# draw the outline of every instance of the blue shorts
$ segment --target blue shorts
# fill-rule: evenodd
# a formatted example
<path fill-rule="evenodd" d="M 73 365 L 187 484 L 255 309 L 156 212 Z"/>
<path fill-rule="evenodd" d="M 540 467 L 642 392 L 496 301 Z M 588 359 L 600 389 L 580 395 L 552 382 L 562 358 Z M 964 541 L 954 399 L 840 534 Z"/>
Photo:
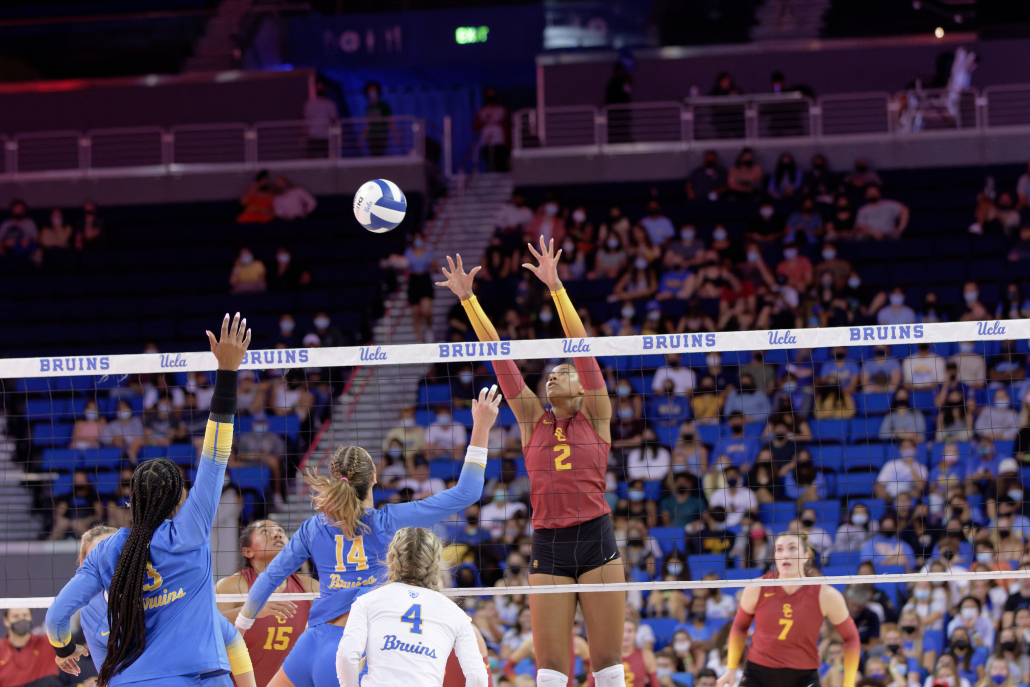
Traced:
<path fill-rule="evenodd" d="M 344 632 L 344 627 L 325 623 L 307 629 L 299 638 L 283 663 L 282 669 L 295 687 L 339 687 L 339 681 L 336 670 L 336 654 Z"/>
<path fill-rule="evenodd" d="M 128 683 L 120 683 L 123 685 L 131 684 L 140 687 L 205 687 L 214 686 L 216 678 L 211 678 L 212 682 L 204 682 L 198 675 L 180 675 L 150 679 Z"/>

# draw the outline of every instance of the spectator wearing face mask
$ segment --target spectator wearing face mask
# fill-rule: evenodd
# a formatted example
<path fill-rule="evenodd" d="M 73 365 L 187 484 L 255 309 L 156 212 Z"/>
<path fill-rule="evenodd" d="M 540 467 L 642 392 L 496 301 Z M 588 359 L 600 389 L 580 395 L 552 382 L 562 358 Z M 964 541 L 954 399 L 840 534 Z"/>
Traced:
<path fill-rule="evenodd" d="M 771 411 L 769 399 L 763 390 L 757 388 L 754 378 L 749 375 L 741 375 L 739 389 L 732 389 L 727 395 L 724 408 L 725 414 L 741 413 L 747 423 L 765 423 Z"/>
<path fill-rule="evenodd" d="M 727 180 L 726 170 L 720 166 L 717 150 L 707 150 L 703 156 L 702 164 L 691 172 L 685 185 L 686 198 L 691 201 L 704 200 L 711 202 L 718 200 L 721 194 L 726 190 Z"/>
<path fill-rule="evenodd" d="M 959 353 L 950 357 L 947 361 L 956 365 L 956 381 L 969 387 L 976 388 L 983 388 L 986 384 L 986 363 L 983 355 L 976 353 L 974 342 L 959 342 Z"/>
<path fill-rule="evenodd" d="M 473 368 L 471 364 L 465 364 L 458 367 L 457 374 L 453 374 L 450 378 L 450 394 L 452 407 L 456 408 L 471 407 L 472 401 L 477 395 L 477 389 L 475 389 Z"/>
<path fill-rule="evenodd" d="M 237 458 L 241 463 L 262 464 L 269 468 L 273 487 L 276 491 L 273 496 L 278 506 L 281 502 L 280 493 L 284 486 L 282 480 L 282 468 L 286 455 L 286 445 L 284 439 L 277 434 L 269 431 L 268 419 L 262 416 L 254 418 L 249 431 L 241 432 L 239 436 L 237 451 Z"/>
<path fill-rule="evenodd" d="M 870 186 L 878 186 L 882 185 L 882 181 L 876 172 L 870 168 L 867 158 L 863 157 L 858 157 L 855 162 L 853 171 L 845 176 L 844 181 L 845 184 L 855 189 L 865 189 Z"/>
<path fill-rule="evenodd" d="M 263 293 L 267 290 L 266 277 L 266 266 L 260 261 L 256 260 L 252 251 L 244 246 L 240 251 L 231 271 L 229 280 L 232 295 L 251 293 Z"/>
<path fill-rule="evenodd" d="M 758 216 L 753 219 L 745 236 L 747 240 L 762 244 L 767 244 L 781 240 L 784 236 L 786 231 L 784 218 L 777 212 L 771 198 L 762 198 L 758 211 Z"/>
<path fill-rule="evenodd" d="M 766 190 L 769 195 L 777 199 L 791 198 L 799 192 L 803 183 L 803 173 L 798 167 L 793 156 L 788 152 L 784 152 L 779 158 L 773 172 L 769 178 Z"/>
<path fill-rule="evenodd" d="M 727 554 L 733 544 L 734 535 L 727 530 L 727 513 L 725 507 L 709 503 L 709 508 L 702 516 L 701 520 L 695 522 L 687 531 L 687 545 L 689 553 L 698 554 Z"/>
<path fill-rule="evenodd" d="M 902 361 L 902 377 L 905 384 L 916 390 L 925 389 L 936 389 L 937 385 L 942 383 L 947 379 L 946 368 L 946 362 L 944 358 L 931 352 L 930 344 L 919 344 L 915 353 Z"/>
<path fill-rule="evenodd" d="M 721 507 L 726 513 L 726 523 L 730 528 L 739 525 L 745 512 L 758 510 L 758 501 L 753 491 L 743 485 L 740 468 L 730 464 L 724 471 L 726 486 L 714 490 L 708 500 L 710 509 Z"/>
<path fill-rule="evenodd" d="M 864 546 L 870 539 L 877 528 L 877 523 L 870 523 L 870 514 L 867 505 L 859 503 L 853 506 L 847 520 L 839 525 L 834 540 L 832 553 L 848 553 L 861 551 Z"/>
<path fill-rule="evenodd" d="M 857 211 L 855 222 L 855 234 L 860 238 L 878 240 L 891 239 L 895 240 L 900 239 L 909 222 L 910 212 L 908 207 L 897 201 L 883 199 L 881 191 L 879 186 L 874 185 L 867 188 L 865 192 L 866 203 Z"/>
<path fill-rule="evenodd" d="M 266 272 L 269 291 L 275 293 L 288 293 L 307 286 L 312 282 L 310 272 L 306 270 L 294 260 L 290 251 L 284 246 L 279 246 L 275 256 L 275 263 L 268 266 Z"/>
<path fill-rule="evenodd" d="M 895 393 L 891 406 L 891 410 L 882 420 L 879 431 L 880 438 L 886 441 L 893 440 L 909 439 L 920 442 L 926 435 L 926 423 L 924 415 L 920 410 L 911 408 L 910 394 L 905 388 L 899 388 Z"/>
<path fill-rule="evenodd" d="M 728 457 L 733 465 L 745 470 L 748 465 L 754 463 L 760 448 L 760 439 L 754 436 L 750 437 L 745 436 L 745 417 L 740 411 L 728 411 L 727 420 L 727 426 L 730 431 L 729 436 L 722 438 L 717 442 L 716 451 L 720 456 L 724 455 Z"/>
<path fill-rule="evenodd" d="M 3 621 L 8 633 L 0 641 L 0 684 L 12 687 L 57 687 L 63 683 L 59 676 L 55 652 L 45 634 L 33 635 L 32 610 L 27 608 L 11 608 L 4 610 Z"/>
<path fill-rule="evenodd" d="M 900 363 L 890 355 L 890 347 L 883 345 L 875 345 L 872 358 L 863 361 L 860 377 L 862 391 L 868 393 L 894 393 L 901 381 L 902 376 Z"/>
<path fill-rule="evenodd" d="M 100 417 L 97 401 L 91 399 L 86 404 L 81 418 L 77 419 L 74 426 L 70 446 L 73 448 L 82 450 L 95 448 L 99 448 L 101 444 L 101 437 L 107 423 L 106 419 Z"/>
<path fill-rule="evenodd" d="M 738 156 L 734 164 L 727 173 L 727 192 L 737 199 L 744 200 L 751 200 L 755 198 L 762 188 L 763 172 L 761 166 L 756 162 L 753 150 L 745 147 Z"/>
<path fill-rule="evenodd" d="M 426 433 L 424 451 L 429 459 L 442 458 L 449 458 L 457 460 L 466 445 L 468 440 L 466 427 L 461 423 L 453 422 L 450 407 L 444 406 L 437 409 L 435 421 L 429 427 Z"/>
<path fill-rule="evenodd" d="M 617 279 L 627 265 L 628 257 L 626 252 L 623 248 L 622 241 L 617 233 L 611 232 L 603 241 L 595 254 L 594 269 L 586 276 L 590 279 Z"/>
<path fill-rule="evenodd" d="M 677 240 L 670 241 L 663 254 L 663 264 L 668 267 L 673 258 L 687 267 L 693 267 L 705 250 L 705 244 L 697 235 L 696 226 L 687 223 L 680 228 Z"/>
<path fill-rule="evenodd" d="M 682 529 L 692 523 L 700 520 L 702 514 L 707 508 L 695 477 L 686 473 L 680 473 L 674 477 L 672 493 L 661 500 L 658 508 L 663 526 L 670 526 Z"/>
<path fill-rule="evenodd" d="M 492 495 L 491 501 L 482 506 L 480 516 L 482 527 L 488 531 L 494 539 L 499 539 L 504 532 L 505 523 L 513 519 L 517 513 L 526 513 L 526 506 L 521 502 L 510 498 L 504 485 L 496 487 Z"/>
<path fill-rule="evenodd" d="M 859 554 L 862 561 L 871 561 L 875 566 L 886 565 L 901 565 L 908 571 L 912 571 L 915 567 L 915 560 L 914 553 L 909 545 L 899 538 L 897 519 L 893 513 L 888 511 L 880 520 L 880 525 L 878 530 L 866 543 Z"/>
<path fill-rule="evenodd" d="M 145 437 L 144 428 L 140 418 L 136 416 L 130 404 L 125 401 L 120 401 L 117 406 L 115 419 L 107 423 L 101 432 L 100 439 L 101 444 L 105 446 L 113 446 L 122 448 L 124 457 L 134 462 L 139 449 L 143 445 Z"/>
<path fill-rule="evenodd" d="M 608 298 L 608 302 L 612 303 L 633 301 L 638 303 L 642 306 L 643 302 L 655 295 L 658 288 L 658 281 L 655 273 L 646 257 L 638 255 L 616 284 L 613 292 Z"/>
<path fill-rule="evenodd" d="M 722 413 L 722 405 L 723 397 L 716 388 L 716 380 L 711 375 L 707 375 L 700 380 L 697 391 L 691 397 L 691 407 L 693 416 L 697 424 L 708 425 L 714 425 L 719 423 L 719 419 Z M 714 354 L 717 358 L 720 354 Z"/>
<path fill-rule="evenodd" d="M 848 261 L 840 258 L 836 245 L 829 242 L 825 242 L 821 251 L 822 261 L 815 266 L 815 278 L 819 281 L 824 274 L 831 274 L 833 287 L 839 291 L 847 285 L 848 279 L 852 272 L 852 266 Z"/>
<path fill-rule="evenodd" d="M 898 445 L 898 458 L 887 462 L 879 472 L 874 492 L 878 498 L 893 500 L 903 493 L 909 494 L 914 498 L 918 498 L 922 491 L 928 477 L 927 468 L 917 458 L 918 454 L 915 441 L 905 438 Z"/>
<path fill-rule="evenodd" d="M 976 687 L 1013 687 L 1022 682 L 1026 673 L 1024 669 L 1027 663 L 1027 656 L 1016 653 L 1019 647 L 1018 642 L 1010 640 L 1011 649 L 999 648 L 998 652 L 987 661 L 983 678 L 976 683 Z"/>
<path fill-rule="evenodd" d="M 787 286 L 791 287 L 799 293 L 805 293 L 813 283 L 814 269 L 810 260 L 805 255 L 800 255 L 797 245 L 793 243 L 785 243 L 783 250 L 783 261 L 776 265 L 775 275 L 785 278 Z"/>
<path fill-rule="evenodd" d="M 54 526 L 51 539 L 55 540 L 64 539 L 70 532 L 76 538 L 80 538 L 92 525 L 103 520 L 103 514 L 102 503 L 86 471 L 77 470 L 73 474 L 72 494 L 58 501 L 54 511 Z"/>
<path fill-rule="evenodd" d="M 816 211 L 814 199 L 806 198 L 802 200 L 800 208 L 791 214 L 787 219 L 785 227 L 786 231 L 784 238 L 785 242 L 801 243 L 803 241 L 811 245 L 817 244 L 823 232 L 823 221 L 821 215 Z"/>
<path fill-rule="evenodd" d="M 655 300 L 660 302 L 676 300 L 679 293 L 688 287 L 687 282 L 694 278 L 694 273 L 687 268 L 684 259 L 674 254 L 667 254 L 664 262 L 666 268 L 659 281 Z M 671 315 L 678 317 L 685 312 L 686 304 L 682 303 L 662 303 L 662 309 Z"/>
<path fill-rule="evenodd" d="M 647 206 L 647 213 L 639 222 L 641 226 L 645 229 L 652 243 L 656 246 L 662 246 L 676 235 L 675 227 L 670 219 L 661 213 L 661 207 L 657 200 L 651 200 Z"/>
<path fill-rule="evenodd" d="M 977 437 L 994 441 L 1014 441 L 1020 430 L 1019 413 L 1011 408 L 1009 393 L 1003 388 L 995 390 L 993 399 L 990 404 L 982 408 L 977 416 L 974 426 Z"/>
<path fill-rule="evenodd" d="M 985 306 L 981 303 L 979 288 L 976 282 L 970 281 L 964 284 L 963 291 L 963 299 L 964 303 L 959 316 L 959 321 L 979 321 L 991 319 L 991 314 Z"/>
<path fill-rule="evenodd" d="M 895 286 L 891 291 L 888 298 L 889 304 L 878 311 L 877 316 L 877 323 L 884 326 L 891 325 L 899 325 L 912 324 L 916 322 L 916 315 L 914 311 L 905 304 L 905 296 L 904 291 L 900 286 Z"/>
<path fill-rule="evenodd" d="M 332 322 L 330 316 L 324 311 L 318 311 L 313 318 L 314 332 L 310 332 L 318 336 L 319 345 L 322 347 L 336 347 L 352 345 L 353 341 L 350 337 L 346 337 L 339 328 L 332 326 Z"/>
<path fill-rule="evenodd" d="M 533 218 L 526 227 L 521 245 L 524 246 L 528 242 L 535 241 L 542 236 L 546 245 L 552 238 L 559 244 L 564 237 L 563 222 L 561 218 L 561 206 L 557 199 L 552 196 L 545 199 L 544 203 L 539 206 Z"/>
<path fill-rule="evenodd" d="M 241 197 L 239 203 L 243 206 L 243 210 L 237 218 L 237 223 L 267 223 L 275 219 L 274 204 L 275 190 L 267 170 L 261 170 L 256 176 L 253 183 Z"/>
<path fill-rule="evenodd" d="M 671 454 L 667 448 L 658 444 L 654 430 L 648 427 L 643 430 L 642 443 L 628 451 L 626 455 L 626 471 L 627 479 L 634 480 L 654 481 L 664 479 L 671 469 Z"/>
<path fill-rule="evenodd" d="M 844 592 L 845 599 L 851 616 L 855 623 L 863 649 L 867 649 L 873 641 L 879 639 L 881 622 L 879 617 L 869 606 L 872 600 L 872 593 L 868 586 L 851 584 L 847 586 Z"/>
<path fill-rule="evenodd" d="M 995 631 L 993 625 L 988 616 L 982 613 L 982 606 L 980 600 L 972 596 L 966 596 L 959 603 L 959 612 L 953 617 L 948 626 L 947 631 L 953 652 L 961 663 L 964 657 L 964 653 L 961 646 L 957 646 L 964 638 L 968 644 L 966 648 L 976 652 L 981 649 L 986 650 L 981 658 L 986 659 L 986 655 L 994 650 Z"/>
<path fill-rule="evenodd" d="M 156 405 L 156 410 L 148 413 L 144 422 L 144 428 L 147 446 L 166 446 L 172 443 L 186 439 L 187 431 L 180 418 L 173 414 L 172 403 L 168 398 L 161 398 Z"/>
<path fill-rule="evenodd" d="M 656 675 L 659 687 L 677 687 L 677 683 L 673 681 L 672 675 L 677 672 L 676 665 L 677 661 L 672 647 L 667 647 L 656 653 Z"/>
<path fill-rule="evenodd" d="M 673 385 L 672 392 L 676 395 L 685 395 L 693 391 L 696 386 L 696 373 L 689 367 L 683 366 L 680 354 L 668 354 L 666 358 L 666 366 L 657 369 L 652 383 L 652 391 L 657 394 L 663 392 L 666 380 L 672 381 Z"/>

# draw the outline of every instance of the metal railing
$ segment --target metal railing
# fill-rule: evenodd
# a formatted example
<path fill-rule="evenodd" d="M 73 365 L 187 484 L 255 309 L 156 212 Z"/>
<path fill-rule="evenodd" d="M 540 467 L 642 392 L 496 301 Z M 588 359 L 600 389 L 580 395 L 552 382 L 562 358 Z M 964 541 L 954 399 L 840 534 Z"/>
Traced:
<path fill-rule="evenodd" d="M 828 95 L 812 99 L 797 93 L 746 96 L 685 98 L 682 102 L 654 102 L 604 106 L 568 106 L 516 111 L 512 135 L 515 149 L 522 150 L 577 146 L 604 147 L 623 144 L 687 143 L 725 140 L 750 141 L 788 137 L 813 139 L 870 134 L 914 137 L 925 131 L 982 130 L 994 127 L 1030 126 L 1030 84 L 987 87 L 982 93 L 975 90 L 953 93 L 943 90 L 922 90 L 897 93 L 878 92 Z"/>
<path fill-rule="evenodd" d="M 311 137 L 306 121 L 261 122 L 251 125 L 240 123 L 182 125 L 167 129 L 148 127 L 98 129 L 86 132 L 70 131 L 19 134 L 9 137 L 0 135 L 5 153 L 0 162 L 0 175 L 8 176 L 80 174 L 130 168 L 162 168 L 179 172 L 192 166 L 257 166 L 275 162 L 318 161 L 337 163 L 347 159 L 378 156 L 423 158 L 425 125 L 422 120 L 407 115 L 381 119 L 357 118 L 341 120 L 328 130 L 328 137 Z"/>

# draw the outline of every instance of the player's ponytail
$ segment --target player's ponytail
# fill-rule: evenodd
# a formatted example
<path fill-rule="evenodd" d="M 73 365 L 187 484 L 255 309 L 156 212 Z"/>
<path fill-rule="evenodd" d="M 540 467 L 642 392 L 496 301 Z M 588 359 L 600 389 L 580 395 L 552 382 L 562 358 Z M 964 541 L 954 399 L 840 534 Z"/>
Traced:
<path fill-rule="evenodd" d="M 389 546 L 387 556 L 388 576 L 389 582 L 397 582 L 426 588 L 435 591 L 441 590 L 440 575 L 443 553 L 443 546 L 438 537 L 430 530 L 421 528 L 407 527 L 397 531 Z"/>
<path fill-rule="evenodd" d="M 129 667 L 141 656 L 146 647 L 146 631 L 144 605 L 144 592 L 158 589 L 144 590 L 148 571 L 150 543 L 155 530 L 173 514 L 183 497 L 183 481 L 179 466 L 166 459 L 154 459 L 139 466 L 134 472 L 131 484 L 130 506 L 133 524 L 114 570 L 109 587 L 108 616 L 110 631 L 107 647 L 108 652 L 98 675 L 98 687 L 105 687 L 115 674 Z M 160 583 L 159 575 L 154 582 Z"/>
<path fill-rule="evenodd" d="M 353 538 L 360 527 L 364 526 L 360 520 L 364 513 L 364 502 L 372 487 L 375 476 L 375 467 L 367 451 L 357 446 L 345 446 L 338 449 L 329 461 L 329 476 L 320 475 L 309 469 L 305 475 L 305 482 L 311 487 L 313 500 L 316 510 L 326 517 L 330 525 L 337 527 L 345 533 L 348 538 Z"/>

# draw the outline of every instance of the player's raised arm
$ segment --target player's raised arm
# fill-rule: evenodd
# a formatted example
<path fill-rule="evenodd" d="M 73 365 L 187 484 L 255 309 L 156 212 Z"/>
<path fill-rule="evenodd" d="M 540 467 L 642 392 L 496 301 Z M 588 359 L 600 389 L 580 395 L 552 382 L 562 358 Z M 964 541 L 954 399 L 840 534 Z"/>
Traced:
<path fill-rule="evenodd" d="M 246 319 L 237 312 L 231 321 L 228 313 L 223 319 L 220 334 L 217 340 L 211 331 L 206 332 L 212 351 L 218 363 L 214 392 L 196 479 L 189 496 L 174 521 L 181 538 L 179 545 L 183 547 L 197 546 L 209 540 L 223 485 L 224 475 L 232 444 L 233 434 L 233 418 L 237 409 L 237 393 L 238 369 L 244 358 L 251 339 L 251 333 L 246 326 Z"/>
<path fill-rule="evenodd" d="M 549 289 L 566 336 L 570 338 L 586 338 L 587 332 L 577 311 L 569 298 L 566 290 L 557 274 L 557 265 L 562 252 L 560 248 L 555 255 L 553 238 L 546 246 L 541 235 L 539 253 L 532 244 L 528 244 L 529 250 L 540 264 L 536 265 L 526 263 L 522 266 L 534 273 Z M 579 375 L 580 383 L 585 393 L 583 407 L 586 415 L 593 421 L 598 432 L 603 438 L 611 440 L 609 424 L 612 417 L 612 407 L 605 380 L 594 357 L 575 357 L 573 361 Z"/>
<path fill-rule="evenodd" d="M 473 279 L 482 267 L 476 266 L 469 273 L 465 273 L 460 253 L 454 259 L 447 255 L 448 267 L 441 270 L 447 280 L 435 283 L 439 286 L 445 286 L 458 296 L 480 341 L 499 341 L 500 339 L 494 326 L 482 308 L 472 289 Z M 534 424 L 543 414 L 543 407 L 533 392 L 526 386 L 523 378 L 514 361 L 502 360 L 492 361 L 498 382 L 508 402 L 520 425 L 525 423 Z"/>

